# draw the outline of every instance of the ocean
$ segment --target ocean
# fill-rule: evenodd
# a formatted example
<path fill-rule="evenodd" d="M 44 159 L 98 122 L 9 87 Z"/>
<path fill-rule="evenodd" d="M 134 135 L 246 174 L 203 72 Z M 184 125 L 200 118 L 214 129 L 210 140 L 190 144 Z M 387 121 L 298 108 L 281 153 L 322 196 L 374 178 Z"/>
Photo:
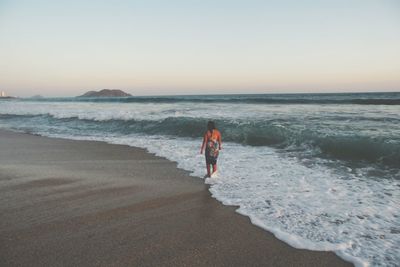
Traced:
<path fill-rule="evenodd" d="M 204 155 L 198 154 L 208 120 L 214 120 L 222 135 L 223 147 L 218 161 L 219 167 L 219 177 L 208 181 L 212 196 L 224 204 L 238 206 L 237 212 L 249 217 L 252 223 L 273 233 L 276 237 L 297 248 L 331 251 L 359 266 L 400 266 L 400 93 L 355 93 L 351 94 L 292 94 L 165 96 L 114 98 L 56 98 L 0 100 L 0 127 L 45 136 L 84 140 L 96 140 L 145 148 L 150 152 L 178 163 L 178 167 L 190 171 L 192 176 L 203 177 L 205 173 Z"/>

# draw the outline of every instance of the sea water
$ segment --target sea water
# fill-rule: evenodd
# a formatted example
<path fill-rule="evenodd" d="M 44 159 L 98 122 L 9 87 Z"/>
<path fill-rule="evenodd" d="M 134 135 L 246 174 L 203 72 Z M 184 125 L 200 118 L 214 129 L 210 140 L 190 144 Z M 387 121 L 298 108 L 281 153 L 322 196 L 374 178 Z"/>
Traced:
<path fill-rule="evenodd" d="M 86 140 L 97 140 L 146 148 L 150 152 L 177 162 L 179 168 L 190 171 L 193 176 L 203 177 L 205 173 L 204 155 L 199 155 L 202 138 L 208 120 L 214 120 L 222 134 L 223 146 L 219 159 L 219 177 L 207 180 L 213 197 L 225 204 L 238 206 L 237 212 L 249 217 L 253 223 L 273 233 L 278 238 L 297 248 L 331 251 L 359 266 L 400 266 L 400 93 L 376 93 L 372 94 L 323 94 L 185 96 L 110 98 L 64 98 L 24 99 L 0 101 L 0 127 L 47 136 Z"/>

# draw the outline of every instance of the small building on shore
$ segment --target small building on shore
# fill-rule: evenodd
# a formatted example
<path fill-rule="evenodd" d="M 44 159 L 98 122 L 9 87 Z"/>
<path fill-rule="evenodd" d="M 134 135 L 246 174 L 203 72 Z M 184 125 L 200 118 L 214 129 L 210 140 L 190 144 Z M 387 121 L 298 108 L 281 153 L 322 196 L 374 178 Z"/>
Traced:
<path fill-rule="evenodd" d="M 1 91 L 0 93 L 0 97 L 6 97 L 6 95 L 4 91 Z"/>

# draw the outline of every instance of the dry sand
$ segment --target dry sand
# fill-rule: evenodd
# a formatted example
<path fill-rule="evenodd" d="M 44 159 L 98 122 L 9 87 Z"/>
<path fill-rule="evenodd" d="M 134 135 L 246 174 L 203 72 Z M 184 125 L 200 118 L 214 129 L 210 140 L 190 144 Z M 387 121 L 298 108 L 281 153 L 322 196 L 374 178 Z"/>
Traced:
<path fill-rule="evenodd" d="M 294 249 L 276 238 L 271 234 L 251 224 L 248 218 L 234 212 L 235 208 L 224 206 L 211 197 L 202 179 L 190 177 L 187 172 L 177 169 L 176 164 L 165 159 L 152 155 L 141 149 L 92 141 L 76 141 L 48 138 L 0 130 L 0 266 L 352 266 L 330 252 L 318 252 Z"/>

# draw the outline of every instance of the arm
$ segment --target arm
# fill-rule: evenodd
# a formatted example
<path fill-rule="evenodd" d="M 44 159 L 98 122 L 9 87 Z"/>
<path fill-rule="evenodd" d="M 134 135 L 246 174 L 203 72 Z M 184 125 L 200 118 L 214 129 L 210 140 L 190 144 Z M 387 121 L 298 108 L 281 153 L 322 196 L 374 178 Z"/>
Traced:
<path fill-rule="evenodd" d="M 221 134 L 218 135 L 219 151 L 220 150 L 222 149 L 222 141 Z"/>
<path fill-rule="evenodd" d="M 218 149 L 221 150 L 222 148 L 222 142 L 221 133 L 218 133 L 217 142 L 218 140 Z"/>
<path fill-rule="evenodd" d="M 205 134 L 203 138 L 202 146 L 201 147 L 200 154 L 202 154 L 206 143 L 207 135 Z"/>

